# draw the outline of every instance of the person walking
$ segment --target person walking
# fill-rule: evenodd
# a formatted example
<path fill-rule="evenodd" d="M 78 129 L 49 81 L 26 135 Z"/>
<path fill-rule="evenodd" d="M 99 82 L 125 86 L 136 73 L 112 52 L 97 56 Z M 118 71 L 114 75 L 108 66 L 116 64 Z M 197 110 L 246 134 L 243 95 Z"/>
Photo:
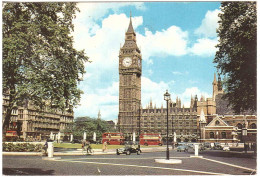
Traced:
<path fill-rule="evenodd" d="M 102 152 L 103 151 L 104 152 L 107 148 L 107 143 L 106 140 L 103 144 Z"/>
<path fill-rule="evenodd" d="M 82 152 L 84 155 L 84 151 L 86 150 L 86 140 L 84 138 L 82 141 Z"/>
<path fill-rule="evenodd" d="M 91 149 L 92 151 L 92 149 L 90 145 L 90 142 L 88 141 L 86 141 L 87 154 L 92 153 Z"/>
<path fill-rule="evenodd" d="M 47 150 L 48 148 L 48 144 L 47 139 L 44 145 L 44 155 L 47 156 L 48 156 Z"/>

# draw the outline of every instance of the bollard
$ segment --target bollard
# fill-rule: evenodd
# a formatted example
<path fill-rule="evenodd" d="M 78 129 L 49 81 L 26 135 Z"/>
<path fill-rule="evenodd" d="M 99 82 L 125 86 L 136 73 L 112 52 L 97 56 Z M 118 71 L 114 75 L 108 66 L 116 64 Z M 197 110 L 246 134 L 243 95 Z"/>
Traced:
<path fill-rule="evenodd" d="M 195 158 L 203 158 L 203 156 L 199 156 L 198 154 L 199 150 L 199 144 L 194 144 L 194 156 L 192 155 L 190 155 L 190 157 Z"/>
<path fill-rule="evenodd" d="M 197 144 L 194 145 L 195 149 L 195 156 L 198 156 L 198 153 L 199 145 Z"/>
<path fill-rule="evenodd" d="M 49 158 L 53 158 L 54 149 L 53 144 L 53 142 L 48 142 L 48 156 Z"/>

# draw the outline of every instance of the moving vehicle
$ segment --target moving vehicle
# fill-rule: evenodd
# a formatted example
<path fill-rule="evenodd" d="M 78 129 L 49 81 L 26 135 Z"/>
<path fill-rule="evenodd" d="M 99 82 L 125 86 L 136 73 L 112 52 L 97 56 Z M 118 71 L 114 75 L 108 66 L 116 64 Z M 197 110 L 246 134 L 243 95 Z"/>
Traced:
<path fill-rule="evenodd" d="M 105 142 L 107 142 L 108 145 L 123 145 L 124 143 L 125 138 L 124 137 L 123 133 L 103 133 L 102 136 L 102 145 Z"/>
<path fill-rule="evenodd" d="M 144 146 L 153 145 L 157 145 L 162 146 L 162 138 L 160 134 L 158 133 L 142 133 L 144 134 L 140 134 L 140 145 L 146 145 Z"/>
<path fill-rule="evenodd" d="M 179 144 L 177 147 L 177 152 L 183 152 L 181 151 L 186 152 L 188 151 L 188 146 L 184 144 Z"/>
<path fill-rule="evenodd" d="M 9 141 L 14 141 L 18 139 L 18 136 L 17 131 L 8 130 L 10 131 L 6 131 L 6 140 Z"/>
<path fill-rule="evenodd" d="M 137 144 L 136 144 L 132 142 L 127 142 L 129 143 L 125 144 L 125 147 L 117 149 L 116 150 L 116 154 L 118 155 L 123 154 L 130 155 L 132 153 L 137 153 L 137 155 L 140 155 L 141 151 L 138 147 Z"/>

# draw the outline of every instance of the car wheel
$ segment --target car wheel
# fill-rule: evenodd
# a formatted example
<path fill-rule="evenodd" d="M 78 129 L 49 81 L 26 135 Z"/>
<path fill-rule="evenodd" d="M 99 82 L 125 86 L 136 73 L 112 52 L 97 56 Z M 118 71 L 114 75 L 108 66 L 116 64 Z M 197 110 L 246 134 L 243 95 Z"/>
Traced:
<path fill-rule="evenodd" d="M 137 152 L 137 155 L 141 155 L 139 154 L 141 153 L 139 149 Z"/>
<path fill-rule="evenodd" d="M 117 153 L 115 154 L 119 155 L 121 154 L 117 151 Z"/>
<path fill-rule="evenodd" d="M 148 144 L 146 143 L 143 145 L 148 146 Z"/>
<path fill-rule="evenodd" d="M 157 145 L 162 146 L 162 144 L 160 143 Z"/>
<path fill-rule="evenodd" d="M 131 153 L 132 152 L 128 151 L 127 150 L 126 155 L 130 155 Z"/>

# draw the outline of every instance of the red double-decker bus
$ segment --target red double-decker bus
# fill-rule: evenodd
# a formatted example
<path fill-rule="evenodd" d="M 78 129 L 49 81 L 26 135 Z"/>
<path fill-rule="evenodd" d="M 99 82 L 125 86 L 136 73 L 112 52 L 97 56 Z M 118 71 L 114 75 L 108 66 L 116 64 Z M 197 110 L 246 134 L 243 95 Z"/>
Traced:
<path fill-rule="evenodd" d="M 123 145 L 124 143 L 124 137 L 123 133 L 103 133 L 102 136 L 102 143 L 107 142 L 107 144 L 114 145 Z"/>
<path fill-rule="evenodd" d="M 140 134 L 140 145 L 147 145 L 145 146 L 152 145 L 158 145 L 162 146 L 162 138 L 160 134 L 156 133 L 143 133 L 145 134 Z"/>

